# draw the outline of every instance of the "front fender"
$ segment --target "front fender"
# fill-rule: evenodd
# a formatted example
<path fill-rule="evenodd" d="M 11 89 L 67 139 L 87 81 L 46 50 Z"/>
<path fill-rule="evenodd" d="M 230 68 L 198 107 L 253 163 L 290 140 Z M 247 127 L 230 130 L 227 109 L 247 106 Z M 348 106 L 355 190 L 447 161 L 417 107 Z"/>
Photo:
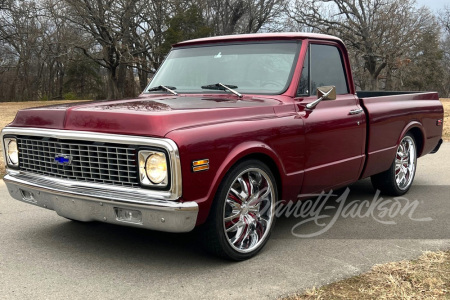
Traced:
<path fill-rule="evenodd" d="M 215 175 L 211 186 L 208 192 L 208 199 L 209 197 L 213 198 L 220 184 L 227 173 L 231 168 L 234 165 L 239 161 L 244 158 L 256 155 L 263 155 L 270 159 L 273 163 L 274 162 L 277 168 L 278 174 L 274 174 L 274 176 L 280 176 L 281 185 L 283 184 L 283 180 L 286 176 L 285 169 L 283 163 L 280 158 L 275 151 L 265 144 L 257 141 L 247 141 L 249 142 L 244 142 L 236 146 L 226 157 L 221 165 L 218 169 Z M 283 188 L 280 185 L 279 189 Z"/>
<path fill-rule="evenodd" d="M 232 166 L 241 159 L 250 155 L 262 155 L 271 160 L 276 167 L 282 184 L 279 188 L 285 194 L 286 190 L 290 196 L 298 194 L 303 177 L 303 128 L 301 119 L 297 119 L 293 116 L 268 118 L 190 128 L 170 132 L 166 137 L 172 139 L 178 145 L 182 170 L 183 186 L 183 192 L 182 201 L 195 201 L 199 206 L 198 224 L 203 223 L 206 219 L 216 192 L 225 175 Z M 209 171 L 192 172 L 192 161 L 209 159 Z"/>

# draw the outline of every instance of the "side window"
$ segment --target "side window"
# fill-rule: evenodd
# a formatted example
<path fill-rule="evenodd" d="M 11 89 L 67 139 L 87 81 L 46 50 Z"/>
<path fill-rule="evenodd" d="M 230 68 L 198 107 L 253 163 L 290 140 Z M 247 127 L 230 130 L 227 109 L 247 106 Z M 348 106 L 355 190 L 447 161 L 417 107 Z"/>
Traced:
<path fill-rule="evenodd" d="M 346 76 L 344 71 L 342 58 L 340 52 L 336 47 L 328 45 L 312 44 L 310 47 L 310 78 L 311 80 L 310 85 L 312 94 L 316 91 L 317 87 L 333 85 L 336 86 L 336 94 L 346 94 L 349 92 L 346 80 Z"/>

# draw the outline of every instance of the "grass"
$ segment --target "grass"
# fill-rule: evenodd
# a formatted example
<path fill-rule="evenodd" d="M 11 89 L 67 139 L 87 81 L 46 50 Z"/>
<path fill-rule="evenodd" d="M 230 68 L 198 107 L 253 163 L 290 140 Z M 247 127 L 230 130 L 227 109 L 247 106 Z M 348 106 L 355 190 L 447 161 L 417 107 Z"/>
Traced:
<path fill-rule="evenodd" d="M 443 135 L 443 139 L 446 141 L 450 141 L 450 98 L 445 98 L 447 99 L 441 99 L 441 101 L 444 107 L 444 122 Z"/>
<path fill-rule="evenodd" d="M 74 101 L 63 100 L 59 101 L 41 101 L 19 102 L 0 102 L 0 129 L 4 128 L 7 125 L 13 121 L 18 110 L 26 108 L 43 106 L 67 103 L 80 102 L 80 100 Z M 4 158 L 2 150 L 2 147 L 0 147 L 0 180 L 5 174 L 5 165 Z"/>
<path fill-rule="evenodd" d="M 282 299 L 286 300 L 339 299 L 450 299 L 450 251 L 438 251 L 436 252 L 426 252 L 416 260 L 407 260 L 380 265 L 375 265 L 369 272 L 324 286 L 325 287 L 309 289 L 302 294 L 290 296 Z"/>

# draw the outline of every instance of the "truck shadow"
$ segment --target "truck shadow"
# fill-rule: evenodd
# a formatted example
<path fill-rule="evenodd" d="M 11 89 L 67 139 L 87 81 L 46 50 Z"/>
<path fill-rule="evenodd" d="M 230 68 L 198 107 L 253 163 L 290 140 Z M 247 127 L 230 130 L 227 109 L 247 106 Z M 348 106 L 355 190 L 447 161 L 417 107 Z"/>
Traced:
<path fill-rule="evenodd" d="M 94 222 L 90 223 L 82 223 L 62 219 L 59 223 L 32 229 L 29 235 L 34 248 L 38 251 L 46 252 L 51 251 L 53 255 L 60 255 L 62 259 L 86 261 L 113 261 L 113 264 L 101 264 L 101 268 L 113 268 L 115 264 L 148 269 L 159 268 L 163 267 L 176 270 L 185 269 L 187 273 L 202 266 L 212 267 L 230 265 L 230 262 L 215 257 L 205 252 L 198 241 L 202 238 L 201 232 L 197 230 L 189 233 L 179 234 L 152 231 L 141 229 Z M 382 224 L 371 216 L 365 218 L 342 216 L 335 198 L 326 202 L 327 209 L 323 213 L 330 217 L 321 219 L 319 223 L 329 224 L 335 215 L 338 214 L 335 221 L 329 229 L 321 234 L 311 237 L 317 239 L 381 239 L 450 238 L 448 231 L 450 225 L 448 220 L 442 220 L 436 217 L 436 210 L 443 209 L 432 205 L 432 201 L 426 205 L 419 202 L 419 206 L 414 213 L 415 219 L 434 217 L 433 221 L 422 222 L 410 220 L 407 214 L 402 216 L 398 215 L 384 219 L 390 221 L 394 220 L 395 224 Z M 284 243 L 290 247 L 301 247 L 302 241 L 310 239 L 297 236 L 319 232 L 323 227 L 313 221 L 307 222 L 293 229 L 299 222 L 305 221 L 309 218 L 291 215 L 290 217 L 282 216 L 278 219 L 271 238 L 266 247 L 257 257 L 263 260 L 273 259 L 278 254 L 270 249 L 276 244 Z M 375 193 L 366 179 L 349 187 L 351 192 L 347 198 L 346 203 L 362 199 L 372 201 Z M 411 190 L 408 199 L 424 198 L 427 192 L 418 187 Z M 294 244 L 285 242 L 292 239 L 299 240 Z"/>
<path fill-rule="evenodd" d="M 308 206 L 304 201 L 301 208 L 291 209 L 290 213 L 285 210 L 278 218 L 277 229 L 271 238 L 277 239 L 423 239 L 450 239 L 450 222 L 445 215 L 450 207 L 450 201 L 443 199 L 443 195 L 448 194 L 448 186 L 413 185 L 406 195 L 395 197 L 381 194 L 372 187 L 369 178 L 357 182 L 348 187 L 333 192 L 334 196 L 324 200 L 325 197 L 312 199 L 312 203 L 316 203 L 316 207 Z"/>

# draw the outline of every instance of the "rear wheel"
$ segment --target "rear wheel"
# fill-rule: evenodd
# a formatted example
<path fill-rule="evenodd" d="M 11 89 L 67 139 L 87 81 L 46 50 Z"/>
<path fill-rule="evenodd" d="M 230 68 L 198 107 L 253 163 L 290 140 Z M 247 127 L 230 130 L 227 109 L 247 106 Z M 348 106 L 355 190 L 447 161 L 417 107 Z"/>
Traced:
<path fill-rule="evenodd" d="M 234 260 L 245 260 L 255 255 L 264 247 L 271 233 L 275 219 L 275 205 L 277 198 L 277 187 L 273 175 L 268 167 L 260 161 L 254 160 L 248 160 L 235 165 L 227 174 L 223 180 L 216 194 L 208 220 L 204 226 L 205 235 L 203 238 L 208 250 L 219 256 Z"/>
<path fill-rule="evenodd" d="M 412 184 L 415 175 L 417 158 L 417 150 L 415 141 L 413 136 L 411 133 L 407 133 L 401 141 L 397 149 L 396 156 L 389 170 L 371 177 L 372 184 L 374 188 L 379 189 L 382 193 L 395 196 L 403 195 L 408 191 Z"/>

